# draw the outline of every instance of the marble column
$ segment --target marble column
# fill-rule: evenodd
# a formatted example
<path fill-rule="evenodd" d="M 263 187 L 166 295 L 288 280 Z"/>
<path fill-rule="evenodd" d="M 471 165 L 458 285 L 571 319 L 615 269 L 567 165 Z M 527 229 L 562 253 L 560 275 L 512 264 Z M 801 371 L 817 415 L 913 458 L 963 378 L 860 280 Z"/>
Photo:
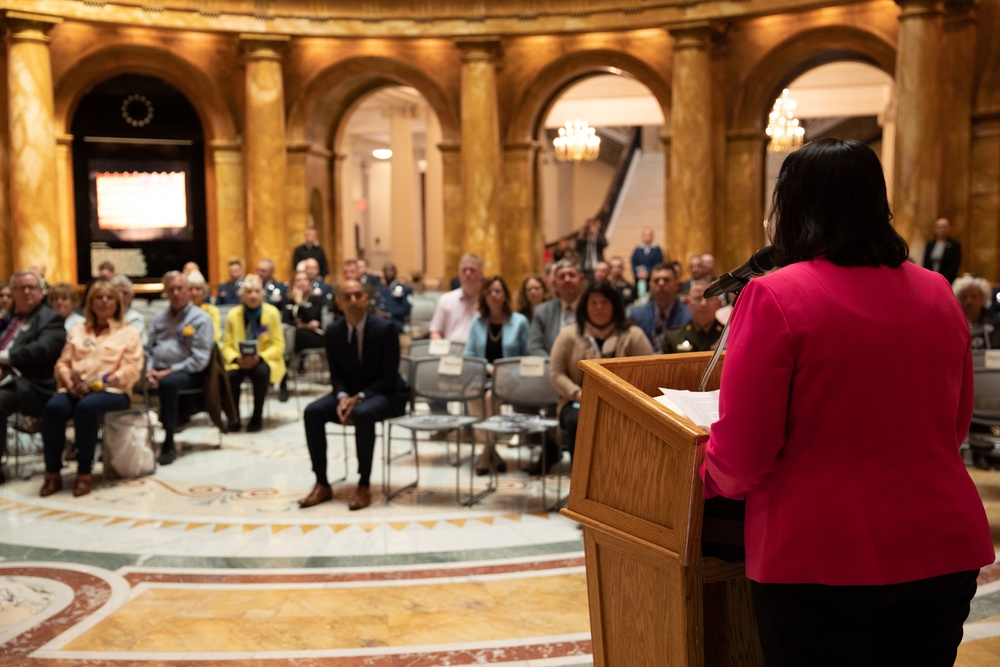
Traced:
<path fill-rule="evenodd" d="M 71 277 L 70 282 L 75 282 L 78 272 L 73 175 L 73 155 L 72 151 L 73 135 L 65 134 L 57 136 L 56 157 L 57 220 L 60 242 L 60 259 L 56 266 L 50 266 L 46 279 L 53 284 L 53 269 L 58 268 L 61 275 Z"/>
<path fill-rule="evenodd" d="M 348 154 L 336 153 L 331 156 L 329 209 L 331 214 L 328 219 L 327 226 L 321 233 L 321 238 L 330 240 L 325 246 L 330 266 L 329 282 L 340 282 L 343 263 L 349 253 L 353 256 L 353 245 L 346 245 L 345 235 L 345 224 L 351 224 L 346 212 L 355 210 L 349 179 L 354 177 L 351 173 L 351 161 Z"/>
<path fill-rule="evenodd" d="M 670 30 L 674 39 L 671 120 L 671 143 L 666 246 L 670 255 L 683 263 L 690 254 L 713 251 L 713 192 L 711 59 L 710 54 L 711 26 L 706 22 L 700 22 Z"/>
<path fill-rule="evenodd" d="M 894 166 L 894 226 L 915 251 L 931 234 L 933 222 L 939 214 L 939 203 L 941 143 L 941 54 L 942 12 L 939 0 L 896 0 L 901 5 L 896 72 L 897 115 Z"/>
<path fill-rule="evenodd" d="M 12 228 L 10 212 L 9 144 L 8 123 L 8 105 L 0 103 L 0 277 L 9 277 L 13 272 L 13 259 Z M 0 100 L 8 100 L 7 76 L 0 76 Z M 0 49 L 0 72 L 7 72 L 7 55 L 5 49 Z"/>
<path fill-rule="evenodd" d="M 970 272 L 990 278 L 1000 276 L 1000 188 L 1000 115 L 991 115 L 973 123 L 970 164 L 971 176 L 970 215 L 967 231 L 968 244 L 963 246 L 965 257 L 963 263 Z"/>
<path fill-rule="evenodd" d="M 462 158 L 460 147 L 452 144 L 440 144 L 438 147 L 441 153 L 442 167 L 442 183 L 444 246 L 444 272 L 439 276 L 446 286 L 453 275 L 457 275 L 458 265 L 461 256 L 465 251 L 466 246 L 464 238 L 466 227 L 464 220 L 463 199 Z"/>
<path fill-rule="evenodd" d="M 438 147 L 442 140 L 442 133 L 440 124 L 435 113 L 428 109 L 426 118 L 425 157 L 427 165 L 424 182 L 425 202 L 425 265 L 422 269 L 426 275 L 437 276 L 444 275 L 445 261 L 444 251 L 445 235 L 444 230 L 443 169 L 442 153 Z"/>
<path fill-rule="evenodd" d="M 940 176 L 939 214 L 950 218 L 954 232 L 961 241 L 964 248 L 969 249 L 968 232 L 970 197 L 970 179 L 971 123 L 967 121 L 972 116 L 975 93 L 975 73 L 976 27 L 974 15 L 974 0 L 952 0 L 946 5 L 949 11 L 944 20 L 941 55 L 943 62 L 941 71 L 948 74 L 941 79 L 941 96 L 946 102 L 942 111 L 942 122 L 940 136 L 942 150 Z M 964 259 L 969 260 L 968 251 Z"/>
<path fill-rule="evenodd" d="M 764 221 L 768 204 L 763 201 L 763 162 L 761 158 L 765 150 L 766 138 L 761 132 L 748 131 L 744 133 L 730 135 L 727 139 L 726 168 L 725 228 L 716 241 L 715 247 L 717 274 L 742 263 L 756 250 L 765 244 Z"/>
<path fill-rule="evenodd" d="M 418 177 L 413 145 L 413 124 L 414 110 L 410 108 L 394 108 L 390 110 L 391 185 L 391 239 L 383 239 L 382 248 L 388 247 L 401 275 L 407 275 L 423 267 L 423 221 L 422 208 L 418 191 Z"/>
<path fill-rule="evenodd" d="M 7 61 L 11 219 L 14 269 L 20 269 L 36 264 L 46 264 L 51 282 L 66 280 L 75 282 L 76 276 L 69 273 L 68 268 L 60 265 L 62 259 L 58 210 L 56 148 L 53 111 L 54 104 L 51 62 L 48 32 L 62 20 L 56 17 L 9 11 L 5 15 L 8 31 Z"/>
<path fill-rule="evenodd" d="M 271 258 L 275 263 L 277 280 L 287 280 L 290 276 L 289 265 L 292 249 L 298 241 L 289 237 L 285 216 L 286 151 L 282 56 L 281 51 L 290 38 L 282 36 L 243 34 L 241 40 L 245 55 L 245 119 L 244 134 L 246 161 L 247 225 L 247 258 L 251 268 L 262 258 Z"/>
<path fill-rule="evenodd" d="M 308 156 L 310 148 L 308 144 L 287 145 L 287 160 L 285 214 L 285 231 L 290 247 L 287 258 L 278 259 L 274 261 L 286 263 L 289 270 L 294 271 L 291 261 L 293 248 L 303 241 L 305 230 L 309 223 L 309 191 L 307 174 L 308 170 Z"/>
<path fill-rule="evenodd" d="M 208 279 L 217 283 L 228 281 L 228 263 L 232 258 L 248 261 L 246 238 L 246 198 L 243 145 L 237 141 L 215 140 L 208 143 L 208 148 L 213 172 L 214 188 L 214 216 L 210 216 L 210 221 L 208 233 L 210 250 L 208 257 L 209 267 Z M 210 251 L 214 244 L 215 252 Z M 251 265 L 249 271 L 256 268 Z"/>
<path fill-rule="evenodd" d="M 500 245 L 497 241 L 500 215 L 500 143 L 496 71 L 499 41 L 488 39 L 476 39 L 471 41 L 460 40 L 458 44 L 462 51 L 461 92 L 461 174 L 464 233 L 460 235 L 464 246 L 463 251 L 475 253 L 483 259 L 485 273 L 502 272 Z"/>
<path fill-rule="evenodd" d="M 527 276 L 540 270 L 544 242 L 539 218 L 536 214 L 536 201 L 535 164 L 539 144 L 533 142 L 505 146 L 503 157 L 503 214 L 500 238 L 502 257 L 503 274 L 512 292 L 516 291 Z"/>

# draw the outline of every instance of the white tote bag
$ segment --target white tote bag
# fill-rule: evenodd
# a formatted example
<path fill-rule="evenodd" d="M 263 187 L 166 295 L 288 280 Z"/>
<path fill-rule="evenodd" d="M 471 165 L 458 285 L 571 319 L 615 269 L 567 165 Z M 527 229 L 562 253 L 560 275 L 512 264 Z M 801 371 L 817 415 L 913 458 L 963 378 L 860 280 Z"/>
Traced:
<path fill-rule="evenodd" d="M 137 409 L 107 415 L 104 420 L 103 447 L 106 461 L 121 478 L 132 478 L 150 474 L 155 471 L 155 456 L 150 444 L 150 436 L 152 425 L 150 410 Z"/>

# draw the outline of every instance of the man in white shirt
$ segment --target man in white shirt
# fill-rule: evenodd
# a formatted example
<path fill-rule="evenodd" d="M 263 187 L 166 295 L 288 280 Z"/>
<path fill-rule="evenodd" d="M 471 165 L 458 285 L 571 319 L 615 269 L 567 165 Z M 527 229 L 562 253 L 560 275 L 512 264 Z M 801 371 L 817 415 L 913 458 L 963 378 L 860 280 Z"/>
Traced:
<path fill-rule="evenodd" d="M 438 299 L 430 325 L 430 339 L 444 339 L 465 344 L 473 321 L 478 314 L 479 301 L 483 277 L 483 264 L 481 259 L 473 254 L 464 254 L 459 263 L 460 287 L 444 294 Z"/>

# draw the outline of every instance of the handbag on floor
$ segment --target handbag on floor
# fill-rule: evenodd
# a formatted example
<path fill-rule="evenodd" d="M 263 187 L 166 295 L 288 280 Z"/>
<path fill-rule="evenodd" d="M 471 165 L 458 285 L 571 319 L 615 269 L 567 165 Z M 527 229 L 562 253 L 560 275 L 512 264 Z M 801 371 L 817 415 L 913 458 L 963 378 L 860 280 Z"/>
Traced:
<path fill-rule="evenodd" d="M 103 448 L 106 461 L 118 475 L 124 478 L 132 478 L 150 474 L 155 471 L 155 455 L 151 446 L 151 436 L 153 425 L 151 412 L 145 408 L 111 413 L 105 417 L 103 431 Z"/>

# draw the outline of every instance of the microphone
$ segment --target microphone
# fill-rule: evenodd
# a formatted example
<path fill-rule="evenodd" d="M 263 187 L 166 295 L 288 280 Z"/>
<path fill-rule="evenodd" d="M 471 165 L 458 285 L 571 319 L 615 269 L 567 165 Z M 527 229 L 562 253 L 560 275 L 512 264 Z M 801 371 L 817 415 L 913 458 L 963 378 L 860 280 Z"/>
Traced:
<path fill-rule="evenodd" d="M 704 297 L 708 298 L 721 295 L 728 292 L 738 292 L 748 283 L 751 277 L 761 274 L 774 268 L 775 262 L 773 246 L 768 246 L 758 250 L 742 265 L 720 277 L 705 290 Z"/>

